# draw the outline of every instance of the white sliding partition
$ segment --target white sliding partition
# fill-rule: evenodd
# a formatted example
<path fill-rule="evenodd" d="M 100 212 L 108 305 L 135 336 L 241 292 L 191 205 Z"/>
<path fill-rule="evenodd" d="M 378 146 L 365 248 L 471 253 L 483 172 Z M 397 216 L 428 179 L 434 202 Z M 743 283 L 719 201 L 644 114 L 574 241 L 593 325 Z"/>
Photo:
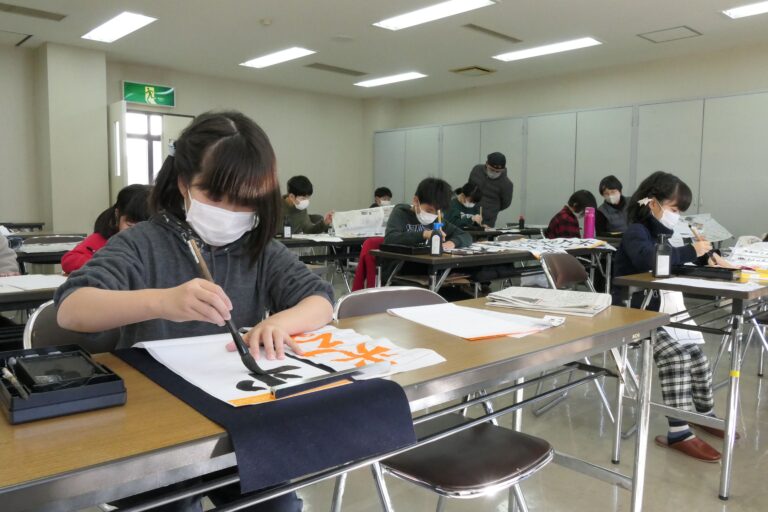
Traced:
<path fill-rule="evenodd" d="M 406 134 L 404 130 L 397 131 L 379 132 L 374 134 L 374 187 L 387 187 L 391 189 L 393 194 L 392 201 L 396 203 L 406 202 L 405 185 L 405 144 Z M 373 202 L 373 190 L 370 197 L 364 200 Z"/>
<path fill-rule="evenodd" d="M 766 196 L 768 189 L 768 148 L 766 126 L 768 122 L 768 93 L 764 93 L 705 100 L 700 201 L 700 211 L 709 213 L 736 236 L 748 234 L 759 235 L 768 231 L 768 215 L 765 210 Z"/>
<path fill-rule="evenodd" d="M 703 100 L 685 101 L 645 105 L 639 106 L 637 165 L 636 185 L 655 171 L 661 170 L 673 173 L 687 183 L 693 192 L 693 202 L 688 212 L 699 212 L 698 196 L 701 159 L 701 147 Z"/>
<path fill-rule="evenodd" d="M 459 188 L 467 182 L 471 169 L 480 162 L 480 123 L 467 123 L 466 124 L 450 125 L 444 126 L 442 130 L 442 178 L 448 182 L 453 189 Z"/>
<path fill-rule="evenodd" d="M 496 226 L 504 226 L 510 222 L 517 222 L 522 213 L 526 189 L 524 172 L 525 162 L 524 119 L 517 118 L 482 122 L 480 130 L 480 153 L 478 163 L 484 163 L 491 152 L 500 152 L 506 155 L 508 176 L 514 185 L 513 198 L 510 208 L 501 212 L 497 219 Z"/>
<path fill-rule="evenodd" d="M 623 107 L 611 109 L 578 112 L 577 117 L 577 133 L 575 179 L 575 190 L 586 189 L 595 195 L 599 206 L 603 201 L 599 194 L 599 181 L 607 175 L 615 175 L 623 183 L 625 194 L 633 191 L 630 181 L 633 107 Z"/>
<path fill-rule="evenodd" d="M 405 183 L 404 198 L 406 203 L 410 203 L 420 181 L 427 177 L 439 177 L 440 169 L 440 127 L 425 127 L 406 130 L 405 151 Z"/>
<path fill-rule="evenodd" d="M 525 209 L 527 224 L 547 224 L 554 215 L 563 207 L 574 190 L 574 179 L 576 132 L 576 113 L 568 113 L 533 117 L 528 118 L 526 189 L 526 204 Z"/>

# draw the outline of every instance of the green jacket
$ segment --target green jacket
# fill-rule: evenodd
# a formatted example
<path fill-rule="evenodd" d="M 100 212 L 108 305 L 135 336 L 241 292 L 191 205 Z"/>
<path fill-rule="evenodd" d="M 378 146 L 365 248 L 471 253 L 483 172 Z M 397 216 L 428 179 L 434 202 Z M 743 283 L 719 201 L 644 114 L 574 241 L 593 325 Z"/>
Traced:
<path fill-rule="evenodd" d="M 460 228 L 473 229 L 481 227 L 470 218 L 480 213 L 480 208 L 479 204 L 475 204 L 471 209 L 464 206 L 456 197 L 451 200 L 451 203 L 445 217 L 446 221 L 451 223 Z"/>
<path fill-rule="evenodd" d="M 420 223 L 412 207 L 406 204 L 399 204 L 393 209 L 388 221 L 385 232 L 385 243 L 390 244 L 410 245 L 413 246 L 427 243 L 422 234 L 425 230 L 432 229 L 432 226 L 425 226 Z M 454 243 L 457 248 L 465 247 L 471 245 L 472 241 L 472 237 L 451 223 L 446 221 L 444 224 L 443 229 L 446 235 L 446 241 L 450 241 Z"/>
<path fill-rule="evenodd" d="M 283 196 L 281 216 L 281 220 L 280 225 L 282 225 L 286 217 L 291 227 L 292 233 L 297 233 L 312 234 L 323 233 L 327 231 L 329 227 L 322 218 L 319 222 L 313 223 L 310 218 L 307 210 L 299 210 L 293 205 L 286 204 L 286 196 Z"/>

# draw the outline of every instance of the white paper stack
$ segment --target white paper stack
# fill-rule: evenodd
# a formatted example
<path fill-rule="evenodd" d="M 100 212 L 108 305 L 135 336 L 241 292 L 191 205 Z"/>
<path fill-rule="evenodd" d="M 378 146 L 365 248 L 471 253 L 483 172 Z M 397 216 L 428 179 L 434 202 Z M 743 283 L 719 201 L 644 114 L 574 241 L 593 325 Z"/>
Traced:
<path fill-rule="evenodd" d="M 550 318 L 541 319 L 527 316 L 501 313 L 474 308 L 464 307 L 449 303 L 441 304 L 389 309 L 388 313 L 445 333 L 460 337 L 469 340 L 479 340 L 504 336 L 515 337 L 521 337 L 547 329 L 563 322 L 556 319 Z"/>
<path fill-rule="evenodd" d="M 611 298 L 610 294 L 587 292 L 521 287 L 510 287 L 503 290 L 489 294 L 487 305 L 517 309 L 522 309 L 560 314 L 592 317 L 606 309 L 611 305 Z"/>
<path fill-rule="evenodd" d="M 394 206 L 385 206 L 349 211 L 335 212 L 333 218 L 333 225 L 334 231 L 338 236 L 347 238 L 381 236 L 384 236 L 387 222 Z"/>

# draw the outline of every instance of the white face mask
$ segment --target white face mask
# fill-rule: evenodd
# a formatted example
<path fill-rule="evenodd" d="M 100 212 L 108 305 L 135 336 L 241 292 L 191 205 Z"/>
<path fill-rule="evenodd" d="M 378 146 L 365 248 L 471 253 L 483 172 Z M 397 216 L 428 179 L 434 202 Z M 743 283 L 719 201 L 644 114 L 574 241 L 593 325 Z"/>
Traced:
<path fill-rule="evenodd" d="M 255 227 L 257 220 L 255 212 L 235 212 L 203 203 L 194 199 L 188 190 L 190 205 L 186 212 L 186 219 L 189 224 L 206 244 L 217 247 L 226 245 L 239 239 L 247 232 Z"/>
<path fill-rule="evenodd" d="M 426 225 L 433 224 L 437 218 L 437 214 L 432 213 L 428 213 L 421 210 L 420 205 L 418 208 L 417 217 L 419 221 L 422 225 Z"/>
<path fill-rule="evenodd" d="M 391 201 L 389 200 L 380 200 L 379 205 L 382 206 L 387 206 L 391 204 Z"/>
<path fill-rule="evenodd" d="M 621 198 L 621 194 L 611 194 L 607 196 L 606 195 L 605 200 L 610 204 L 615 205 L 619 204 Z"/>
<path fill-rule="evenodd" d="M 659 220 L 661 224 L 669 229 L 673 230 L 678 223 L 681 216 L 680 214 L 666 209 L 662 208 L 662 216 Z"/>
<path fill-rule="evenodd" d="M 300 201 L 295 205 L 298 210 L 306 210 L 310 204 L 310 200 L 308 199 L 304 199 Z"/>
<path fill-rule="evenodd" d="M 465 202 L 463 203 L 466 208 L 472 208 L 474 207 L 476 203 L 472 202 Z"/>

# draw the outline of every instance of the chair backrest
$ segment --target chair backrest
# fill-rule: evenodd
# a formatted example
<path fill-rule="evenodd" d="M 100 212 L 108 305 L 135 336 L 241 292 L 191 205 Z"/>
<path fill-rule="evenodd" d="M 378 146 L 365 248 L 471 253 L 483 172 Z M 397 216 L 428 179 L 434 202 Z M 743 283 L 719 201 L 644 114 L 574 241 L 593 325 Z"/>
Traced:
<path fill-rule="evenodd" d="M 25 245 L 39 244 L 64 243 L 80 242 L 84 240 L 84 237 L 79 235 L 43 235 L 37 236 L 28 237 L 22 241 Z"/>
<path fill-rule="evenodd" d="M 334 318 L 338 320 L 351 317 L 373 314 L 382 313 L 392 308 L 439 304 L 447 302 L 443 297 L 436 293 L 423 288 L 404 286 L 394 286 L 368 289 L 356 291 L 341 297 L 337 302 L 334 309 Z"/>
<path fill-rule="evenodd" d="M 41 305 L 30 317 L 24 330 L 23 339 L 23 345 L 25 349 L 59 345 L 77 344 L 91 353 L 109 352 L 114 350 L 119 338 L 119 330 L 116 329 L 97 334 L 89 334 L 76 332 L 64 329 L 57 324 L 57 307 L 52 300 Z"/>
<path fill-rule="evenodd" d="M 503 234 L 496 237 L 495 240 L 500 242 L 507 241 L 512 241 L 519 240 L 525 238 L 527 238 L 523 235 L 519 234 Z"/>
<path fill-rule="evenodd" d="M 557 253 L 546 253 L 541 256 L 540 260 L 547 279 L 552 287 L 556 289 L 571 288 L 578 284 L 583 283 L 592 291 L 595 291 L 588 274 L 584 267 L 577 258 L 569 254 Z"/>

